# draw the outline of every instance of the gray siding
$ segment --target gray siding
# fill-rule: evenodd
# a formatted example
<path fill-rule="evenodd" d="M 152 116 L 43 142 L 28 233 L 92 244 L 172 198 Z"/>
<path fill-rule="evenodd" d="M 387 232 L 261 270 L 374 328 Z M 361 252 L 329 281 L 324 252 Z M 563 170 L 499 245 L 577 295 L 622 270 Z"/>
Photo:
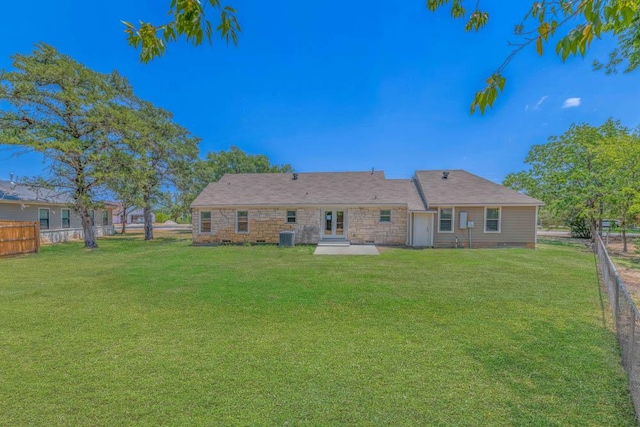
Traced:
<path fill-rule="evenodd" d="M 49 229 L 41 229 L 41 238 L 43 243 L 56 243 L 65 241 L 83 239 L 81 219 L 73 210 L 62 205 L 55 205 L 43 203 L 31 202 L 20 203 L 6 202 L 0 202 L 0 220 L 9 220 L 39 222 L 39 209 L 44 208 L 49 210 Z M 110 210 L 107 210 L 108 225 L 104 226 L 102 221 L 103 209 L 96 209 L 94 215 L 96 237 L 113 234 L 113 228 Z M 70 224 L 69 228 L 62 228 L 62 209 L 70 209 Z"/>
<path fill-rule="evenodd" d="M 53 205 L 44 203 L 30 202 L 21 203 L 5 202 L 0 202 L 0 220 L 39 221 L 39 208 L 48 208 L 50 213 L 49 219 L 50 225 L 49 229 L 62 229 L 62 216 L 61 211 L 68 208 L 62 205 Z M 80 217 L 70 208 L 70 228 L 82 228 Z M 95 226 L 103 226 L 102 219 L 102 209 L 95 209 Z M 111 213 L 108 214 L 108 225 L 112 225 Z"/>
<path fill-rule="evenodd" d="M 438 232 L 439 219 L 438 212 L 435 216 L 434 232 L 434 247 L 455 247 L 457 237 L 458 247 L 467 247 L 469 234 L 467 229 L 460 229 L 460 212 L 467 212 L 468 220 L 474 222 L 474 227 L 471 232 L 471 247 L 496 247 L 521 246 L 534 247 L 536 237 L 536 206 L 516 207 L 501 207 L 501 229 L 499 233 L 485 233 L 485 212 L 484 207 L 455 207 L 454 214 L 454 233 L 444 233 Z"/>
<path fill-rule="evenodd" d="M 31 221 L 39 222 L 39 208 L 48 208 L 50 212 L 49 220 L 50 224 L 50 229 L 58 229 L 62 228 L 62 221 L 61 210 L 66 208 L 64 206 L 33 202 L 25 202 L 24 204 L 16 203 L 0 203 L 0 219 L 8 220 Z M 71 210 L 70 214 L 71 220 L 70 228 L 81 228 L 81 222 L 79 217 Z"/>

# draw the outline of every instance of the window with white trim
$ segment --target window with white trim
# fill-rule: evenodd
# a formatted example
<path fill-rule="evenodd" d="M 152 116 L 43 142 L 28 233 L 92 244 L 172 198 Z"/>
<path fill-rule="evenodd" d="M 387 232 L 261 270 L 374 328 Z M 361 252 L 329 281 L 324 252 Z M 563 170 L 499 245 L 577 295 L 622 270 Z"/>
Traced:
<path fill-rule="evenodd" d="M 40 229 L 49 229 L 50 227 L 50 210 L 47 208 L 40 208 L 39 211 L 39 215 Z"/>
<path fill-rule="evenodd" d="M 236 224 L 236 233 L 248 233 L 249 231 L 249 226 L 248 211 L 237 211 Z"/>
<path fill-rule="evenodd" d="M 202 211 L 204 212 L 200 212 L 200 232 L 203 233 L 207 233 L 211 232 L 211 212 L 207 211 Z"/>
<path fill-rule="evenodd" d="M 438 232 L 443 233 L 454 233 L 454 208 L 439 208 L 438 217 L 439 218 L 438 223 Z"/>
<path fill-rule="evenodd" d="M 391 210 L 380 210 L 380 222 L 391 222 Z"/>
<path fill-rule="evenodd" d="M 109 212 L 108 210 L 104 210 L 103 212 L 102 210 L 102 225 L 104 226 L 108 226 L 109 224 Z"/>
<path fill-rule="evenodd" d="M 61 209 L 61 222 L 62 228 L 70 228 L 70 219 L 71 221 L 70 214 L 70 209 Z"/>
<path fill-rule="evenodd" d="M 289 223 L 296 223 L 296 210 L 287 210 L 286 222 Z"/>
<path fill-rule="evenodd" d="M 485 233 L 499 233 L 501 230 L 501 207 L 485 207 Z"/>

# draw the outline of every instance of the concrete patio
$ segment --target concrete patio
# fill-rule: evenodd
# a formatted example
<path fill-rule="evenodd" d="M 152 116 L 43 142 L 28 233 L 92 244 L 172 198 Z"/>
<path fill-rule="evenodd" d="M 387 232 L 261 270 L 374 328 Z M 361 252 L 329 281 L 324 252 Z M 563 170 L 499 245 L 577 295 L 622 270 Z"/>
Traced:
<path fill-rule="evenodd" d="M 380 255 L 375 245 L 350 245 L 348 246 L 318 246 L 315 251 L 313 255 Z"/>

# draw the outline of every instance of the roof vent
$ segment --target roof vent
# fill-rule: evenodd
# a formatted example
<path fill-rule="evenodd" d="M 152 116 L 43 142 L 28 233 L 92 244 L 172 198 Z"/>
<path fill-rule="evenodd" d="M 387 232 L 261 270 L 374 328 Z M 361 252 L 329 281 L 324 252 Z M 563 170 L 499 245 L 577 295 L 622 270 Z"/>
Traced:
<path fill-rule="evenodd" d="M 371 170 L 371 171 L 372 176 L 375 172 L 375 167 L 372 167 Z"/>
<path fill-rule="evenodd" d="M 293 173 L 293 180 L 297 180 L 298 178 L 298 173 Z"/>
<path fill-rule="evenodd" d="M 442 179 L 446 180 L 447 178 L 448 180 L 449 172 L 450 171 L 443 171 L 442 174 Z"/>

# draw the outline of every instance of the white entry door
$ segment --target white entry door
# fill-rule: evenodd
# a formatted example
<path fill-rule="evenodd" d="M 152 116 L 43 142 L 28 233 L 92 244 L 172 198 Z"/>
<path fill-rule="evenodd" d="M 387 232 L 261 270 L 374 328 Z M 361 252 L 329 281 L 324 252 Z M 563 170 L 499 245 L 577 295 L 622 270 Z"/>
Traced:
<path fill-rule="evenodd" d="M 413 246 L 418 247 L 426 247 L 433 246 L 433 236 L 432 232 L 433 224 L 433 214 L 426 214 L 414 213 L 413 234 Z"/>

